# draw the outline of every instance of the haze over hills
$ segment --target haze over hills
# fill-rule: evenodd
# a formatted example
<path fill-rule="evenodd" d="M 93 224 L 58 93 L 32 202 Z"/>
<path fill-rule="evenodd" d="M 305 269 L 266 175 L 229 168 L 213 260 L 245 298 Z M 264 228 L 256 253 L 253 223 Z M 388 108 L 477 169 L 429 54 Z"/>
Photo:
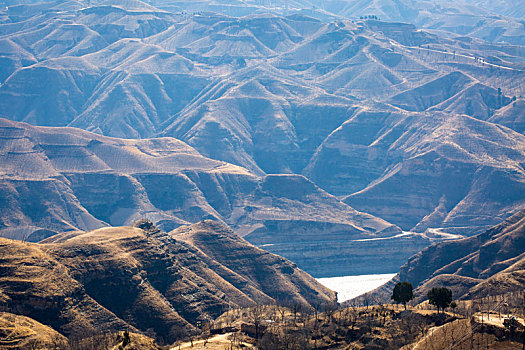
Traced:
<path fill-rule="evenodd" d="M 353 193 L 343 200 L 351 205 L 395 223 L 406 230 L 424 231 L 429 228 L 443 228 L 449 232 L 467 232 L 469 226 L 473 232 L 483 226 L 490 226 L 523 207 L 525 195 L 523 164 L 525 140 L 523 135 L 497 125 L 460 115 L 449 115 L 438 112 L 427 113 L 398 113 L 361 111 L 331 134 L 316 153 L 306 174 L 322 187 L 335 194 Z M 334 163 L 340 166 L 329 166 Z M 374 124 L 369 122 L 375 118 Z"/>
<path fill-rule="evenodd" d="M 3 12 L 0 36 L 3 81 L 0 87 L 0 115 L 9 119 L 47 126 L 73 126 L 113 137 L 140 138 L 167 136 L 186 142 L 204 156 L 240 166 L 253 175 L 263 178 L 268 174 L 300 174 L 357 209 L 379 216 L 407 231 L 424 232 L 428 229 L 443 229 L 464 234 L 478 232 L 514 213 L 524 203 L 522 101 L 523 87 L 525 54 L 520 46 L 504 43 L 491 43 L 471 37 L 457 37 L 417 29 L 414 25 L 371 20 L 354 22 L 342 19 L 310 17 L 294 12 L 287 16 L 256 12 L 241 18 L 218 13 L 184 14 L 167 3 L 115 2 L 22 4 L 12 3 Z M 193 222 L 201 218 L 230 216 L 229 209 L 223 212 L 210 203 L 212 208 L 183 213 L 173 223 Z M 223 220 L 229 224 L 254 226 L 256 214 L 250 214 L 248 219 Z M 496 184 L 505 184 L 513 195 L 501 202 Z M 126 219 L 110 219 L 113 208 L 96 219 L 122 225 Z M 309 182 L 301 177 L 269 177 L 276 181 Z M 252 241 L 261 244 L 281 243 L 255 235 Z M 138 214 L 121 209 L 117 216 L 138 218 Z M 71 185 L 81 187 L 88 177 L 80 176 Z M 455 188 L 445 188 L 449 177 L 455 178 Z M 346 225 L 345 213 L 334 221 Z M 339 206 L 342 202 L 322 191 L 326 195 Z M 206 202 L 220 200 L 210 195 Z"/>
<path fill-rule="evenodd" d="M 444 33 L 448 32 L 456 35 L 472 37 L 495 42 L 506 42 L 519 45 L 523 43 L 524 35 L 522 26 L 525 15 L 525 5 L 520 1 L 474 1 L 470 0 L 456 1 L 444 0 L 438 1 L 416 0 L 375 0 L 373 1 L 331 1 L 321 2 L 321 4 L 328 3 L 324 8 L 333 13 L 352 18 L 369 15 L 374 15 L 386 21 L 403 22 L 413 23 L 419 27 Z"/>
<path fill-rule="evenodd" d="M 463 0 L 459 1 L 443 0 L 438 1 L 422 0 L 383 0 L 361 1 L 337 0 L 279 0 L 265 1 L 261 0 L 239 1 L 206 0 L 196 1 L 176 2 L 169 0 L 153 0 L 148 2 L 159 8 L 169 11 L 179 11 L 192 12 L 207 11 L 221 13 L 233 16 L 242 16 L 257 13 L 272 13 L 283 15 L 299 13 L 325 20 L 346 18 L 355 20 L 365 16 L 375 16 L 385 21 L 411 23 L 421 27 L 448 35 L 474 37 L 493 42 L 506 42 L 520 45 L 524 40 L 523 26 L 523 20 L 525 16 L 525 6 L 522 1 L 517 0 L 505 1 L 481 1 Z"/>
<path fill-rule="evenodd" d="M 415 312 L 396 313 L 383 306 L 354 314 L 350 309 L 334 317 L 338 296 L 313 278 L 401 272 L 373 295 L 389 300 L 394 283 L 407 280 L 416 286 L 416 302 L 423 301 L 431 287 L 448 286 L 456 298 L 469 299 L 524 289 L 525 170 L 525 5 L 524 1 L 422 0 L 208 0 L 186 1 L 160 0 L 0 0 L 0 312 L 0 334 L 14 328 L 10 345 L 51 344 L 97 333 L 127 330 L 146 348 L 196 334 L 231 307 L 241 309 L 221 319 L 242 322 L 250 312 L 271 311 L 267 343 L 306 338 L 300 349 L 338 343 L 352 344 L 411 344 L 426 333 L 428 325 L 439 327 L 444 317 Z M 112 333 L 111 347 L 125 347 L 124 340 Z M 263 343 L 255 320 L 252 344 Z M 386 341 L 390 339 L 408 334 L 411 341 Z M 431 330 L 426 340 L 439 333 Z M 422 328 L 411 327 L 417 319 Z M 393 324 L 394 332 L 383 332 Z"/>
<path fill-rule="evenodd" d="M 335 301 L 335 293 L 321 285 L 291 262 L 262 250 L 248 243 L 219 223 L 207 221 L 182 228 L 170 234 L 159 232 L 155 227 L 143 222 L 137 227 L 104 228 L 89 232 L 66 233 L 53 236 L 43 244 L 26 243 L 2 238 L 0 288 L 3 300 L 2 307 L 8 311 L 28 316 L 68 336 L 122 330 L 148 332 L 156 337 L 158 341 L 171 343 L 176 339 L 193 332 L 198 321 L 213 319 L 231 307 L 250 306 L 260 303 L 296 303 L 305 307 L 320 303 L 329 303 Z M 226 262 L 208 249 L 234 251 L 236 255 L 229 255 Z M 192 241 L 200 242 L 194 246 Z"/>
<path fill-rule="evenodd" d="M 444 35 L 477 38 L 491 42 L 505 42 L 517 45 L 522 44 L 524 39 L 523 26 L 523 21 L 525 14 L 525 5 L 520 0 L 508 1 L 456 1 L 444 0 L 438 1 L 416 0 L 388 0 L 358 1 L 336 0 L 296 1 L 284 0 L 239 2 L 207 1 L 177 3 L 174 7 L 169 0 L 156 0 L 151 3 L 161 8 L 189 11 L 209 11 L 225 13 L 229 15 L 240 16 L 252 13 L 258 13 L 271 12 L 279 14 L 302 13 L 322 20 L 343 18 L 356 20 L 365 16 L 374 16 L 388 22 L 400 22 L 409 23 Z"/>

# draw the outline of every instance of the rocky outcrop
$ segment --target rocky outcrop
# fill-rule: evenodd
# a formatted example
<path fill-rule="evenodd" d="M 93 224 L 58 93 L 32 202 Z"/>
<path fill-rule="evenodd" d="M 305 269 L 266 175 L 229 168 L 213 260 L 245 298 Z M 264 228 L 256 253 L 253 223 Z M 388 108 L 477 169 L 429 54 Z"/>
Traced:
<path fill-rule="evenodd" d="M 21 315 L 27 316 L 64 334 L 70 334 L 83 331 L 97 329 L 101 326 L 114 330 L 124 330 L 129 326 L 87 294 L 81 283 L 74 279 L 69 272 L 66 266 L 39 245 L 10 240 L 0 238 L 2 265 L 0 280 L 0 287 L 4 300 L 4 310 Z"/>
<path fill-rule="evenodd" d="M 429 247 L 409 260 L 408 264 L 403 267 L 400 273 L 400 279 L 408 280 L 418 285 L 423 281 L 442 274 L 454 274 L 465 277 L 485 279 L 511 266 L 523 257 L 525 242 L 525 211 L 522 210 L 504 222 L 476 236 L 460 240 L 441 243 Z"/>

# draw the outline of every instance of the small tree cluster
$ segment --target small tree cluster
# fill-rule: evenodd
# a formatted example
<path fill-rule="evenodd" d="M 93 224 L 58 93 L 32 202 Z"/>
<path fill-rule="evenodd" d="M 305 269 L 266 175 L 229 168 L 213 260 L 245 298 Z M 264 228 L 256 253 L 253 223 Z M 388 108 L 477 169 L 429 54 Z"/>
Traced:
<path fill-rule="evenodd" d="M 366 15 L 364 16 L 360 16 L 360 19 L 370 19 L 379 20 L 379 18 L 375 15 Z"/>
<path fill-rule="evenodd" d="M 436 306 L 439 312 L 440 308 L 443 313 L 444 309 L 450 306 L 452 302 L 452 291 L 445 287 L 438 288 L 434 287 L 427 294 L 428 299 L 430 304 Z"/>
<path fill-rule="evenodd" d="M 393 300 L 397 303 L 401 303 L 405 306 L 404 307 L 406 311 L 406 305 L 409 301 L 413 299 L 414 295 L 413 294 L 413 287 L 411 283 L 407 282 L 398 282 L 394 288 L 391 298 Z"/>

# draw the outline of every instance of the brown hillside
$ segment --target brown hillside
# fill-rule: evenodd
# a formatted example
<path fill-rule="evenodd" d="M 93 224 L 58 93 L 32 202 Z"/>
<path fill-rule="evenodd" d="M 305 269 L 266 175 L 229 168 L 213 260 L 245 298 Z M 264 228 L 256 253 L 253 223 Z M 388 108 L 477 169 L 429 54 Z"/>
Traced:
<path fill-rule="evenodd" d="M 155 334 L 158 341 L 168 342 L 192 332 L 197 321 L 216 318 L 230 307 L 247 306 L 278 301 L 294 301 L 306 306 L 334 301 L 335 293 L 322 286 L 287 260 L 263 251 L 246 242 L 220 224 L 205 222 L 186 227 L 187 232 L 197 232 L 196 237 L 206 237 L 215 246 L 214 251 L 193 247 L 190 241 L 184 242 L 175 234 L 170 235 L 154 230 L 145 231 L 135 227 L 102 228 L 94 231 L 59 234 L 42 244 L 24 243 L 6 239 L 1 239 L 0 262 L 0 289 L 8 304 L 8 309 L 16 313 L 26 315 L 67 335 L 75 334 L 89 329 L 108 332 L 129 329 Z M 224 258 L 213 255 L 221 250 L 230 257 Z"/>
<path fill-rule="evenodd" d="M 300 269 L 293 263 L 286 259 L 263 250 L 252 245 L 221 224 L 211 221 L 205 221 L 198 224 L 180 227 L 170 233 L 177 239 L 184 241 L 198 249 L 201 253 L 242 276 L 250 281 L 252 286 L 258 290 L 262 290 L 272 298 L 280 302 L 289 303 L 298 303 L 307 306 L 313 302 L 309 296 L 320 293 L 319 297 L 316 302 L 323 302 L 330 299 L 334 296 L 332 291 L 319 285 L 315 279 Z"/>
<path fill-rule="evenodd" d="M 99 304 L 88 295 L 82 285 L 73 278 L 67 267 L 46 251 L 43 246 L 5 239 L 0 239 L 0 288 L 4 297 L 6 309 L 15 313 L 28 316 L 65 334 L 69 334 L 85 330 L 94 330 L 102 327 L 116 330 L 125 329 L 129 326 L 110 311 Z"/>
<path fill-rule="evenodd" d="M 410 281 L 416 288 L 415 293 L 417 303 L 425 300 L 428 290 L 434 287 L 444 286 L 451 289 L 455 299 L 469 299 L 501 294 L 522 290 L 525 283 L 525 210 L 522 210 L 502 223 L 478 235 L 468 238 L 435 244 L 414 255 L 401 269 L 400 273 L 390 282 L 374 291 L 373 295 L 382 300 L 389 300 L 395 282 L 402 281 Z"/>
<path fill-rule="evenodd" d="M 40 323 L 30 318 L 5 312 L 0 312 L 0 349 L 54 349 L 58 346 L 67 344 L 67 340 L 60 334 L 51 328 Z"/>
<path fill-rule="evenodd" d="M 499 294 L 523 287 L 524 274 L 523 263 L 525 256 L 525 211 L 521 211 L 502 223 L 479 235 L 466 239 L 438 244 L 426 249 L 409 260 L 400 273 L 400 279 L 411 281 L 420 287 L 421 294 L 426 296 L 426 290 L 435 284 L 455 285 L 456 290 L 455 297 L 465 297 L 469 295 L 472 287 L 478 295 L 481 289 L 490 294 Z M 498 280 L 503 283 L 493 283 Z"/>

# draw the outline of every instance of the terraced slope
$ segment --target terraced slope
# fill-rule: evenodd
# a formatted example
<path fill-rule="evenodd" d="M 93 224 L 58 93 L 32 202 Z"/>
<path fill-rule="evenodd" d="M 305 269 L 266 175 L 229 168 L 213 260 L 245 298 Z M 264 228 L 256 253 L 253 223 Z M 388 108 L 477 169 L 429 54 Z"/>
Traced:
<path fill-rule="evenodd" d="M 296 262 L 303 268 L 314 274 L 342 273 L 354 265 L 339 252 L 341 242 L 347 242 L 347 249 L 353 249 L 350 241 L 362 239 L 391 238 L 402 232 L 398 227 L 371 215 L 357 211 L 300 175 L 267 175 L 259 177 L 241 167 L 203 157 L 193 148 L 178 140 L 171 138 L 136 140 L 111 138 L 72 128 L 42 128 L 0 119 L 2 172 L 1 184 L 2 208 L 1 235 L 5 237 L 36 242 L 62 231 L 89 230 L 106 226 L 128 225 L 143 217 L 148 217 L 167 231 L 184 224 L 194 223 L 206 217 L 230 225 L 250 241 L 258 245 L 267 244 L 270 251 L 289 257 L 299 257 Z M 311 243 L 324 246 L 327 251 L 326 259 L 341 259 L 338 271 L 317 263 L 315 257 L 304 252 L 311 250 Z M 400 259 L 406 258 L 428 244 L 430 240 L 424 237 L 406 245 Z M 372 270 L 386 265 L 372 255 Z M 395 271 L 402 261 L 391 260 L 388 267 Z M 290 250 L 288 243 L 293 243 L 294 249 Z"/>
<path fill-rule="evenodd" d="M 422 232 L 430 228 L 444 228 L 446 232 L 471 233 L 478 232 L 496 224 L 523 207 L 525 195 L 523 164 L 525 147 L 524 135 L 499 126 L 462 115 L 451 115 L 439 112 L 405 113 L 384 111 L 374 112 L 363 110 L 358 112 L 327 138 L 312 159 L 305 173 L 313 181 L 330 192 L 339 195 L 351 194 L 345 197 L 344 201 L 352 206 L 386 219 L 405 229 Z"/>
<path fill-rule="evenodd" d="M 377 271 L 382 265 L 376 253 L 390 255 L 388 269 L 395 271 L 404 260 L 394 260 L 396 248 L 404 259 L 431 241 L 451 234 L 476 234 L 517 212 L 524 203 L 524 148 L 522 110 L 524 70 L 523 25 L 504 16 L 519 18 L 521 5 L 512 2 L 485 4 L 483 9 L 471 2 L 412 2 L 379 0 L 355 3 L 325 0 L 322 7 L 290 0 L 288 9 L 269 9 L 269 2 L 172 2 L 168 0 L 66 2 L 62 0 L 27 3 L 14 0 L 0 10 L 0 117 L 41 126 L 76 127 L 119 140 L 69 130 L 34 129 L 2 120 L 0 228 L 2 235 L 35 241 L 65 230 L 88 230 L 107 225 L 123 225 L 147 215 L 166 231 L 210 217 L 229 225 L 252 242 L 294 260 L 315 275 L 342 274 Z M 402 20 L 413 24 L 356 18 L 374 13 L 384 20 Z M 346 254 L 338 254 L 340 270 L 332 271 L 336 251 L 343 246 Z M 327 259 L 321 264 L 312 263 L 317 252 Z M 376 238 L 398 241 L 390 246 Z"/>

